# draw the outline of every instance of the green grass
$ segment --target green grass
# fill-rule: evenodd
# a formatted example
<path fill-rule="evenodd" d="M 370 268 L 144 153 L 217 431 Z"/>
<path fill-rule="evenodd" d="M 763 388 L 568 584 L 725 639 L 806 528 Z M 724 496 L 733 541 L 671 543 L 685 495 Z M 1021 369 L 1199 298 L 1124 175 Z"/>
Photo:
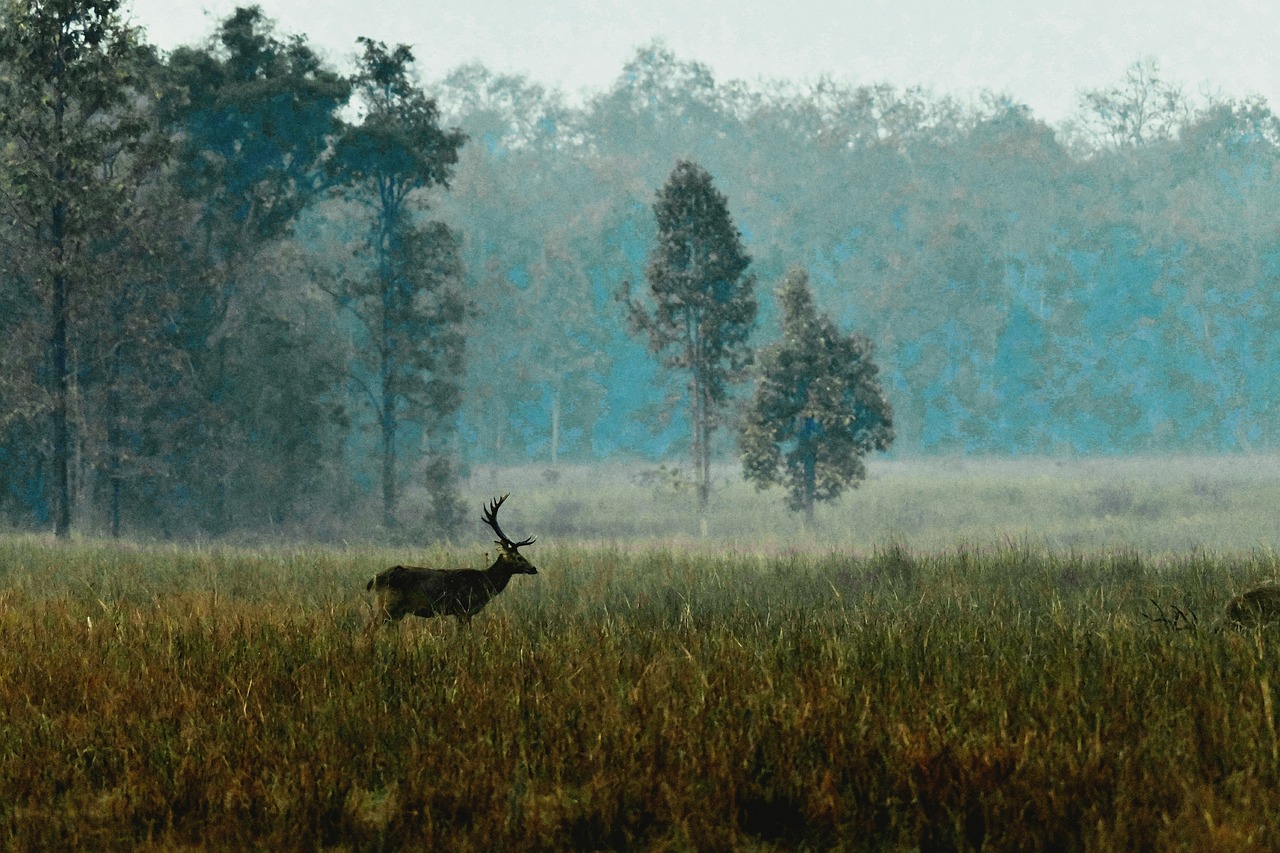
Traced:
<path fill-rule="evenodd" d="M 915 551 L 892 545 L 854 555 L 848 549 L 559 545 L 547 539 L 528 549 L 541 574 L 517 579 L 465 632 L 450 622 L 416 620 L 371 634 L 364 630 L 363 583 L 374 571 L 410 556 L 390 549 L 122 547 L 87 541 L 59 547 L 33 537 L 7 537 L 0 547 L 0 848 L 537 849 L 789 850 L 794 849 L 1259 849 L 1280 844 L 1280 736 L 1277 732 L 1280 644 L 1271 633 L 1221 630 L 1215 616 L 1234 591 L 1280 573 L 1275 552 L 1054 551 L 1031 545 Z M 1152 600 L 1197 614 L 1198 630 L 1173 631 L 1142 616 Z M 448 567 L 477 563 L 475 552 L 435 549 L 414 559 Z"/>
<path fill-rule="evenodd" d="M 803 530 L 797 516 L 786 510 L 782 490 L 758 492 L 732 467 L 716 469 L 709 518 L 710 545 L 766 552 L 794 549 L 851 549 L 864 554 L 889 541 L 900 541 L 922 550 L 946 550 L 963 543 L 981 545 L 1012 540 L 1058 551 L 1138 548 L 1145 552 L 1182 553 L 1198 548 L 1213 550 L 1280 549 L 1280 531 L 1274 507 L 1280 506 L 1280 456 L 1254 456 L 1056 460 L 869 460 L 869 480 L 833 504 L 819 506 L 813 530 Z M 547 539 L 665 543 L 701 547 L 694 496 L 652 465 L 599 465 L 550 469 L 478 467 L 464 489 L 477 502 L 490 495 L 513 493 L 504 511 L 504 526 L 536 533 Z"/>

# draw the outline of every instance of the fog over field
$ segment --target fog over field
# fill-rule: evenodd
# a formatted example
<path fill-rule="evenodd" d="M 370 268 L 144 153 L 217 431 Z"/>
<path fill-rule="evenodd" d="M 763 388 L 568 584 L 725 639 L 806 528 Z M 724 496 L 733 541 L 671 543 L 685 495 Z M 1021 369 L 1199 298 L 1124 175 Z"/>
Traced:
<path fill-rule="evenodd" d="M 1280 460 L 1274 456 L 1132 457 L 1098 459 L 1022 460 L 954 457 L 874 462 L 864 485 L 818 510 L 813 526 L 803 528 L 777 492 L 760 492 L 743 482 L 736 466 L 717 467 L 708 537 L 700 536 L 693 487 L 672 468 L 643 464 L 537 467 L 477 466 L 466 481 L 468 494 L 513 493 L 507 509 L 513 528 L 549 541 L 619 544 L 631 548 L 676 547 L 709 552 L 725 549 L 766 554 L 835 552 L 864 557 L 898 545 L 918 553 L 967 547 L 987 551 L 1011 547 L 1063 553 L 1134 549 L 1158 557 L 1204 550 L 1274 553 L 1280 546 L 1280 530 L 1274 509 L 1280 499 Z M 480 541 L 487 539 L 476 504 L 471 534 Z M 410 491 L 408 503 L 422 498 Z"/>
<path fill-rule="evenodd" d="M 939 3 L 831 17 L 813 68 L 779 66 L 766 50 L 754 74 L 726 58 L 734 46 L 757 45 L 773 13 L 752 6 L 613 22 L 607 73 L 532 70 L 532 54 L 489 55 L 473 32 L 499 5 L 393 28 L 373 13 L 364 32 L 343 8 L 218 7 L 199 20 L 110 4 L 70 25 L 87 48 L 55 73 L 22 27 L 59 31 L 54 10 L 6 6 L 0 67 L 0 192 L 8 217 L 0 238 L 0 518 L 13 530 L 169 539 L 468 541 L 480 502 L 503 492 L 546 536 L 871 547 L 893 540 L 923 547 L 1024 539 L 1052 548 L 1275 547 L 1274 476 L 1280 425 L 1280 129 L 1251 39 L 1269 19 L 1223 15 L 1191 48 L 1182 36 L 1200 17 L 1194 4 L 1176 5 L 1142 37 L 1131 8 L 1116 11 L 1102 61 L 1070 36 L 1091 4 L 1011 18 L 1007 33 L 987 26 L 1004 4 L 980 4 L 958 29 Z M 980 55 L 1042 56 L 1044 71 L 1001 80 Z M 823 16 L 801 4 L 772 44 L 784 44 Z M 871 33 L 911 49 L 848 62 Z M 586 21 L 551 3 L 545 20 Z"/>
<path fill-rule="evenodd" d="M 1249 0 L 792 2 L 348 2 L 273 0 L 261 6 L 110 0 L 0 0 L 0 850 L 1261 850 L 1280 839 L 1280 642 L 1280 124 L 1275 54 L 1280 4 Z"/>

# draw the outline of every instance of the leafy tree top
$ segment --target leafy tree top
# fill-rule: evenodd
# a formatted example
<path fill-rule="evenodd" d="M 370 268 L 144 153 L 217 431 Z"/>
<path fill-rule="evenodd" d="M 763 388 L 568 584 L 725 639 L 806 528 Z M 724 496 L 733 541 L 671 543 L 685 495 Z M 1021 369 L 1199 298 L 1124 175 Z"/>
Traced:
<path fill-rule="evenodd" d="M 894 438 L 892 409 L 879 383 L 871 342 L 859 334 L 843 335 L 829 318 L 816 312 L 805 271 L 795 269 L 787 275 L 777 293 L 782 312 L 782 340 L 765 349 L 760 358 L 760 379 L 746 418 L 741 441 L 744 475 L 761 487 L 784 485 L 789 489 L 789 506 L 811 512 L 814 501 L 832 500 L 865 477 L 862 457 L 872 450 L 886 450 Z"/>
<path fill-rule="evenodd" d="M 466 135 L 457 129 L 441 129 L 436 101 L 428 97 L 412 78 L 413 51 L 405 44 L 390 49 L 382 42 L 360 37 L 363 52 L 354 81 L 354 95 L 361 122 L 348 128 L 338 140 L 329 167 L 340 183 L 370 185 L 377 191 L 379 204 L 389 211 L 398 208 L 413 191 L 438 185 L 448 187 Z"/>
<path fill-rule="evenodd" d="M 319 162 L 340 126 L 336 111 L 349 99 L 350 83 L 324 64 L 302 36 L 280 38 L 259 6 L 240 7 L 221 23 L 211 43 L 201 48 L 177 48 L 170 58 L 171 88 L 162 105 L 166 120 L 182 129 L 186 149 L 183 174 L 188 194 L 208 200 L 210 210 L 226 214 L 239 228 L 247 224 L 267 238 L 284 230 L 320 186 Z"/>
<path fill-rule="evenodd" d="M 633 328 L 646 332 L 653 352 L 669 352 L 663 363 L 668 367 L 705 369 L 719 364 L 730 371 L 709 370 L 704 377 L 713 400 L 723 396 L 723 383 L 749 362 L 750 352 L 745 345 L 757 312 L 753 277 L 745 274 L 751 260 L 731 219 L 726 197 L 715 188 L 710 174 L 696 163 L 681 160 L 660 192 L 653 207 L 657 222 L 657 245 L 645 270 L 654 304 L 652 314 L 623 291 Z"/>

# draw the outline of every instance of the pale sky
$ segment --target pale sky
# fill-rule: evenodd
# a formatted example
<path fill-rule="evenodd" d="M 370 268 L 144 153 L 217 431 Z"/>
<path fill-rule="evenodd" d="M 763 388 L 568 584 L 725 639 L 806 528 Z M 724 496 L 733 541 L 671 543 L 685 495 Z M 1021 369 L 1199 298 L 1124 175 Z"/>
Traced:
<path fill-rule="evenodd" d="M 1074 111 L 1080 90 L 1117 84 L 1134 60 L 1155 58 L 1165 77 L 1193 95 L 1208 91 L 1233 98 L 1259 94 L 1280 111 L 1280 0 L 894 0 L 636 0 L 452 0 L 259 0 L 283 33 L 303 34 L 340 68 L 349 69 L 357 35 L 413 46 L 423 80 L 434 80 L 466 61 L 479 61 L 493 71 L 523 73 L 535 82 L 564 91 L 570 98 L 609 87 L 636 48 L 660 36 L 680 58 L 710 65 L 717 79 L 812 81 L 825 74 L 846 82 L 918 85 L 966 99 L 988 89 L 1029 105 L 1038 117 L 1056 123 Z M 132 21 L 147 28 L 149 42 L 165 48 L 202 41 L 236 5 L 249 5 L 252 0 L 133 0 Z"/>

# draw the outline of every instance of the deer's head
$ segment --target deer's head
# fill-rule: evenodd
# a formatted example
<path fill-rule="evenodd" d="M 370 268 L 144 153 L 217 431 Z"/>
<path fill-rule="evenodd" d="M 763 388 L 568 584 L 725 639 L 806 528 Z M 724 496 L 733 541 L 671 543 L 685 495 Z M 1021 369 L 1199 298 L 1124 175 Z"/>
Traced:
<path fill-rule="evenodd" d="M 515 574 L 537 574 L 537 569 L 517 550 L 521 547 L 531 544 L 536 540 L 532 537 L 518 541 L 513 541 L 504 534 L 497 521 L 497 514 L 500 507 L 509 495 L 504 495 L 489 503 L 483 515 L 483 521 L 493 529 L 498 538 L 495 542 L 499 550 L 494 565 Z"/>

